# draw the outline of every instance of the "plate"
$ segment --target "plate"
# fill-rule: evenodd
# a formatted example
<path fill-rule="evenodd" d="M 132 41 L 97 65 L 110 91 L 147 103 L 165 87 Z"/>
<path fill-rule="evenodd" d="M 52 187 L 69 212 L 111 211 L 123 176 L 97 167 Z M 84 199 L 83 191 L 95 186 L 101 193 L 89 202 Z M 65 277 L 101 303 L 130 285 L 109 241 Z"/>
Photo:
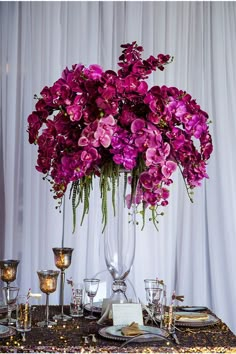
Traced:
<path fill-rule="evenodd" d="M 4 303 L 0 301 L 0 314 L 2 314 L 7 313 L 8 309 L 7 310 L 7 305 L 4 305 Z M 13 312 L 16 308 L 16 304 L 15 304 L 11 307 L 11 308 Z"/>
<path fill-rule="evenodd" d="M 3 325 L 0 325 L 0 335 L 1 335 L 9 331 L 9 328 Z"/>
<path fill-rule="evenodd" d="M 102 302 L 94 302 L 93 305 L 93 312 L 96 313 L 101 313 L 102 311 Z M 90 311 L 90 304 L 88 303 L 89 304 L 85 304 L 84 307 L 87 311 Z"/>
<path fill-rule="evenodd" d="M 199 327 L 207 326 L 215 324 L 220 320 L 218 318 L 210 314 L 207 314 L 209 318 L 203 319 L 198 318 L 201 316 L 207 315 L 205 314 L 207 313 L 192 312 L 188 312 L 187 315 L 185 311 L 181 312 L 176 312 L 175 315 L 178 316 L 182 316 L 184 317 L 189 316 L 189 318 L 184 318 L 177 319 L 176 317 L 176 325 L 179 326 Z"/>
<path fill-rule="evenodd" d="M 0 303 L 0 314 L 8 312 L 7 311 L 7 306 L 5 305 L 1 305 Z"/>
<path fill-rule="evenodd" d="M 181 307 L 180 308 L 179 307 L 180 311 L 191 312 L 199 311 L 203 311 L 207 310 L 207 307 L 201 306 L 195 306 L 191 307 L 187 306 L 189 307 Z"/>
<path fill-rule="evenodd" d="M 14 328 L 10 327 L 6 327 L 7 329 L 7 331 L 3 333 L 0 333 L 0 339 L 8 337 L 15 335 L 16 331 Z M 1 326 L 4 327 L 6 326 Z"/>
<path fill-rule="evenodd" d="M 105 327 L 99 330 L 99 334 L 104 337 L 110 339 L 124 341 L 128 340 L 132 338 L 134 339 L 133 342 L 143 342 L 155 339 L 156 340 L 164 340 L 168 336 L 167 332 L 159 328 L 149 326 L 145 326 L 139 325 L 140 330 L 148 332 L 148 333 L 141 335 L 143 336 L 137 336 L 135 339 L 135 336 L 124 336 L 121 332 L 121 328 L 125 326 L 123 325 L 117 325 L 119 326 L 115 326 Z"/>

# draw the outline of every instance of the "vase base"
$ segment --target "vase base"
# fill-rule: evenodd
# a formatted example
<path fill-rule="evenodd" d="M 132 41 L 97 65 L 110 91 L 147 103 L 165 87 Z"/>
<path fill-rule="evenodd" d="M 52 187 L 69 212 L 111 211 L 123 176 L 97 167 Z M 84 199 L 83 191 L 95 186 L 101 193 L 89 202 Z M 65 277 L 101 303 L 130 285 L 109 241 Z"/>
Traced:
<path fill-rule="evenodd" d="M 65 322 L 69 320 L 72 320 L 72 317 L 64 314 L 65 313 L 53 316 L 53 319 L 56 320 L 63 321 Z"/>
<path fill-rule="evenodd" d="M 113 293 L 109 299 L 108 299 L 106 307 L 104 311 L 102 312 L 101 317 L 97 322 L 99 324 L 103 324 L 107 321 L 112 319 L 112 304 L 120 304 L 127 303 L 129 302 L 125 294 L 126 293 L 124 293 L 120 291 L 116 291 L 118 292 L 113 292 Z"/>
<path fill-rule="evenodd" d="M 40 321 L 42 322 L 37 322 L 36 326 L 37 325 L 39 327 L 46 327 L 51 328 L 52 326 L 56 326 L 57 324 L 57 322 L 49 321 Z"/>

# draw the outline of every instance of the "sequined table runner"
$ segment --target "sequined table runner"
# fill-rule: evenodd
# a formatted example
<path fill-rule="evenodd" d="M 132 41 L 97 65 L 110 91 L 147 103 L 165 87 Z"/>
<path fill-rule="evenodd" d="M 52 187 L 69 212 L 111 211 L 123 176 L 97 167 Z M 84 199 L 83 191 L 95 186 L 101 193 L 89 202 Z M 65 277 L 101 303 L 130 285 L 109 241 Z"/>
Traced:
<path fill-rule="evenodd" d="M 33 323 L 32 330 L 26 334 L 26 341 L 23 342 L 20 334 L 16 332 L 9 337 L 0 339 L 0 353 L 10 352 L 37 353 L 41 352 L 54 353 L 149 353 L 153 352 L 170 353 L 191 353 L 195 352 L 216 353 L 223 353 L 236 352 L 236 337 L 224 323 L 220 319 L 215 325 L 198 328 L 179 327 L 176 333 L 181 345 L 177 345 L 170 341 L 160 341 L 140 343 L 133 343 L 121 348 L 123 342 L 109 339 L 100 336 L 98 332 L 102 327 L 94 321 L 87 320 L 84 318 L 73 319 L 67 322 L 58 322 L 57 326 L 50 328 L 41 328 L 36 326 L 37 322 L 45 319 L 45 306 L 35 306 L 33 313 Z M 50 306 L 50 317 L 61 312 L 59 306 Z M 66 314 L 69 310 L 68 306 L 64 306 Z"/>

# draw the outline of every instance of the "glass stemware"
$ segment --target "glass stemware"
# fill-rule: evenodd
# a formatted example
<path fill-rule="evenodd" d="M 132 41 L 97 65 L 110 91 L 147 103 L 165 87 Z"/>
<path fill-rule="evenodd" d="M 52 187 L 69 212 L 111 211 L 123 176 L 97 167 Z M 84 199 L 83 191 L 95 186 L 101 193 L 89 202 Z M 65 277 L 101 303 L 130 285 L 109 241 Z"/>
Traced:
<path fill-rule="evenodd" d="M 18 296 L 19 288 L 17 287 L 13 287 L 7 286 L 9 287 L 4 287 L 2 288 L 4 301 L 6 303 L 7 307 L 7 314 L 6 323 L 8 326 L 13 325 L 16 321 L 16 320 L 11 318 L 11 314 L 14 307 L 15 308 L 17 296 Z M 5 323 L 5 319 L 4 318 L 2 323 Z"/>
<path fill-rule="evenodd" d="M 13 324 L 14 321 L 15 323 L 15 320 L 11 318 L 11 314 L 13 306 L 12 304 L 8 305 L 8 300 L 6 299 L 10 298 L 9 299 L 14 296 L 13 287 L 12 288 L 10 292 L 9 288 L 10 290 L 10 283 L 14 281 L 15 281 L 17 273 L 17 268 L 20 261 L 18 260 L 1 260 L 0 263 L 0 276 L 2 281 L 6 282 L 6 286 L 3 290 L 3 297 L 4 295 L 6 306 L 7 304 L 8 314 L 7 319 L 2 319 L 0 322 L 3 323 L 7 323 L 8 325 Z M 19 288 L 17 288 L 18 290 L 19 292 Z"/>
<path fill-rule="evenodd" d="M 71 264 L 71 260 L 73 249 L 74 248 L 53 248 L 54 255 L 54 259 L 56 267 L 61 270 L 60 294 L 60 298 L 61 312 L 59 315 L 56 315 L 52 318 L 59 320 L 66 321 L 71 319 L 71 316 L 65 315 L 64 312 L 64 294 L 65 274 L 65 269 L 67 269 Z"/>
<path fill-rule="evenodd" d="M 59 273 L 59 271 L 49 270 L 42 270 L 37 272 L 39 278 L 40 284 L 40 290 L 44 293 L 46 294 L 46 320 L 41 322 L 38 322 L 37 325 L 41 327 L 51 327 L 52 325 L 56 325 L 56 322 L 49 321 L 49 294 L 55 292 L 57 287 L 57 280 Z"/>
<path fill-rule="evenodd" d="M 90 315 L 89 315 L 84 318 L 89 319 L 98 319 L 94 316 L 93 315 L 93 300 L 97 293 L 97 292 L 99 285 L 100 280 L 98 279 L 87 279 L 89 278 L 85 279 L 84 278 L 85 290 L 87 294 L 90 299 Z"/>
<path fill-rule="evenodd" d="M 161 297 L 162 289 L 160 285 L 158 280 L 152 279 L 146 279 L 144 280 L 145 284 L 146 298 L 147 299 L 148 307 L 149 307 L 153 318 L 152 319 L 160 315 L 161 317 Z"/>

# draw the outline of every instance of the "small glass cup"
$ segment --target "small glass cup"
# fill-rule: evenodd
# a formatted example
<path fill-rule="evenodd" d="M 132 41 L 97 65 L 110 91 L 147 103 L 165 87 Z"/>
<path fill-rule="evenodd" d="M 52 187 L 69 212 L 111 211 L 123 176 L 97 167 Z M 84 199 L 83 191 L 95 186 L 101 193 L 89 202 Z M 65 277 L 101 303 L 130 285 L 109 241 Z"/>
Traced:
<path fill-rule="evenodd" d="M 22 333 L 23 340 L 24 338 L 25 332 L 27 332 L 31 330 L 31 322 L 32 316 L 31 309 L 30 300 L 29 296 L 24 295 L 20 295 L 17 297 L 16 308 L 16 330 Z"/>
<path fill-rule="evenodd" d="M 155 279 L 145 279 L 144 282 L 145 283 L 146 299 L 151 312 L 153 318 L 160 318 L 161 316 L 162 303 L 161 302 L 163 288 L 160 285 L 159 281 Z"/>
<path fill-rule="evenodd" d="M 70 315 L 73 317 L 82 317 L 83 315 L 83 284 L 74 284 L 74 286 L 72 289 L 72 294 L 70 304 Z"/>

